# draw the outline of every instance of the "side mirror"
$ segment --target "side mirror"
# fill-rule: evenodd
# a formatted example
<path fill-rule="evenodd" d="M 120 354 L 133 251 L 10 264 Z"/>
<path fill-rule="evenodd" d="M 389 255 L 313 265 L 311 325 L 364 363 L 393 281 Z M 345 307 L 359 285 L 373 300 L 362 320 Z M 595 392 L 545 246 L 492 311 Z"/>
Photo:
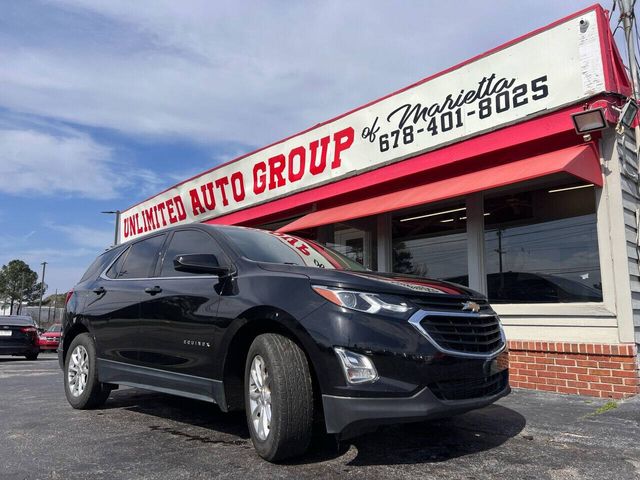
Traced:
<path fill-rule="evenodd" d="M 177 255 L 173 261 L 174 269 L 177 271 L 192 273 L 211 274 L 222 276 L 228 275 L 230 272 L 230 268 L 222 266 L 220 266 L 216 256 L 212 254 L 185 254 L 183 255 Z"/>

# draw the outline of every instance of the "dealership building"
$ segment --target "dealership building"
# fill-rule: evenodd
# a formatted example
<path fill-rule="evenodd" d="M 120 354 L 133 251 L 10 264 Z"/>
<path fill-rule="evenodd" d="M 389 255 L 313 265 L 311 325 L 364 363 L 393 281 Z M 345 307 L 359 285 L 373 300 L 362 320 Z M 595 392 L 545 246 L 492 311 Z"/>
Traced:
<path fill-rule="evenodd" d="M 180 223 L 197 222 L 250 226 L 310 238 L 333 247 L 374 270 L 439 278 L 461 283 L 486 294 L 501 318 L 508 338 L 512 386 L 615 398 L 639 394 L 638 347 L 640 340 L 639 189 L 640 181 L 637 149 L 634 138 L 635 104 L 628 101 L 632 88 L 612 35 L 607 12 L 597 5 L 551 24 L 387 96 L 187 180 L 120 213 L 117 238 L 122 242 Z"/>

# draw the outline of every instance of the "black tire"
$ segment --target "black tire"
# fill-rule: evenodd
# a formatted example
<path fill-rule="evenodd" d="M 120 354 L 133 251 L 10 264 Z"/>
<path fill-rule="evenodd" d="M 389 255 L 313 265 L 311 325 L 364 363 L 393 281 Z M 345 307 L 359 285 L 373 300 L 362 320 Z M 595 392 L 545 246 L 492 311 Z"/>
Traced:
<path fill-rule="evenodd" d="M 28 360 L 32 361 L 37 360 L 39 353 L 40 352 L 36 352 L 34 353 L 29 353 L 25 355 L 25 358 Z"/>
<path fill-rule="evenodd" d="M 292 340 L 277 334 L 264 334 L 257 337 L 250 346 L 245 365 L 245 400 L 247 421 L 253 444 L 259 455 L 267 461 L 275 462 L 303 454 L 308 449 L 312 436 L 313 414 L 313 392 L 311 375 L 305 354 Z M 252 363 L 257 356 L 262 357 L 269 380 L 271 412 L 270 430 L 265 439 L 261 439 L 252 419 L 250 396 L 250 380 Z"/>
<path fill-rule="evenodd" d="M 76 336 L 71 343 L 66 355 L 64 366 L 64 380 L 65 394 L 68 401 L 71 406 L 76 409 L 88 409 L 95 408 L 102 405 L 107 399 L 110 393 L 111 389 L 98 381 L 96 361 L 96 355 L 95 344 L 90 334 L 83 333 Z M 69 380 L 69 367 L 73 353 L 79 346 L 84 348 L 87 354 L 88 368 L 86 376 L 86 385 L 83 390 L 78 396 L 72 393 Z"/>

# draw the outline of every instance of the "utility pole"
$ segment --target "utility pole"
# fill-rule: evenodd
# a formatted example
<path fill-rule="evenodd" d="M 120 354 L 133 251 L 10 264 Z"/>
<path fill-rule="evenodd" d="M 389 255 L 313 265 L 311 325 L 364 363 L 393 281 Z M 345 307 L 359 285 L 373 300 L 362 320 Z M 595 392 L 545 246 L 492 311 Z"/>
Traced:
<path fill-rule="evenodd" d="M 636 103 L 640 100 L 640 82 L 638 78 L 638 69 L 635 52 L 635 44 L 633 36 L 634 27 L 633 23 L 637 21 L 633 9 L 636 0 L 619 0 L 620 12 L 620 18 L 623 24 L 625 40 L 628 54 L 629 69 L 631 74 L 632 90 L 632 95 Z M 640 178 L 640 142 L 640 125 L 636 120 L 636 125 L 634 129 L 635 137 L 635 145 L 637 165 L 637 173 L 639 180 Z M 640 209 L 636 208 L 636 218 L 640 218 Z"/>
<path fill-rule="evenodd" d="M 640 83 L 638 77 L 638 70 L 635 53 L 635 45 L 633 35 L 633 22 L 635 18 L 633 10 L 633 5 L 636 1 L 628 0 L 619 0 L 620 10 L 620 17 L 623 23 L 624 32 L 628 55 L 629 67 L 631 74 L 633 97 L 638 102 L 639 98 Z"/>
<path fill-rule="evenodd" d="M 42 267 L 41 287 L 40 292 L 39 306 L 38 315 L 38 324 L 42 323 L 41 322 L 41 314 L 42 300 L 44 291 L 44 287 L 45 271 L 47 262 L 46 261 L 41 263 Z"/>
<path fill-rule="evenodd" d="M 633 23 L 636 21 L 633 6 L 636 0 L 619 0 L 620 10 L 620 18 L 623 24 L 625 40 L 628 54 L 629 69 L 631 74 L 632 90 L 632 95 L 637 103 L 640 98 L 640 82 L 638 78 L 638 69 L 635 52 L 635 44 L 633 36 Z M 636 154 L 638 154 L 638 147 L 640 140 L 640 125 L 636 124 L 635 130 Z M 640 173 L 640 161 L 638 167 Z"/>
<path fill-rule="evenodd" d="M 52 323 L 56 323 L 57 307 L 58 294 L 58 290 L 56 288 L 55 292 L 54 301 L 54 322 Z"/>

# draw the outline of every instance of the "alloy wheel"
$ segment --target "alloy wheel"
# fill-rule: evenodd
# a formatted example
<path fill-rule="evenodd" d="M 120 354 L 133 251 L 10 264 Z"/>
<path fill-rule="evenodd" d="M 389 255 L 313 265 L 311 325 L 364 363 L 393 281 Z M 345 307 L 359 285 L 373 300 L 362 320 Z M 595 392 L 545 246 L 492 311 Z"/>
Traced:
<path fill-rule="evenodd" d="M 250 367 L 249 390 L 249 404 L 253 426 L 255 432 L 260 440 L 264 441 L 268 438 L 271 428 L 272 405 L 271 398 L 270 378 L 264 360 L 260 355 L 256 355 L 253 359 Z"/>
<path fill-rule="evenodd" d="M 87 385 L 89 370 L 89 362 L 88 353 L 84 346 L 78 344 L 71 354 L 69 361 L 67 375 L 67 379 L 70 392 L 75 397 L 79 397 L 84 391 Z"/>

